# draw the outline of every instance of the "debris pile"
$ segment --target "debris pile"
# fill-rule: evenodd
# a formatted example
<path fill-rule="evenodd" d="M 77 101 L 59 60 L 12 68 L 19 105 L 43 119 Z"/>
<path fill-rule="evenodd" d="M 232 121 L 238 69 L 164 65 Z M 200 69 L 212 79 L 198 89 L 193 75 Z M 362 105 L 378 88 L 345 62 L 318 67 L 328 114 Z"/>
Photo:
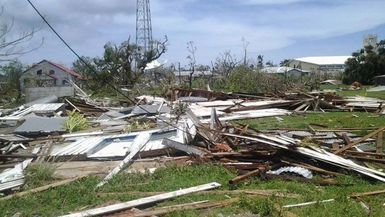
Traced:
<path fill-rule="evenodd" d="M 106 171 L 103 180 L 95 187 L 101 187 L 117 174 L 138 160 L 158 161 L 160 157 L 171 161 L 183 158 L 190 163 L 199 163 L 210 162 L 237 171 L 238 176 L 228 182 L 236 184 L 256 176 L 264 180 L 275 179 L 294 180 L 325 185 L 335 184 L 331 178 L 347 171 L 375 180 L 385 182 L 385 173 L 367 166 L 368 162 L 384 164 L 383 141 L 384 128 L 364 129 L 372 132 L 364 136 L 356 133 L 363 129 L 328 129 L 311 126 L 309 130 L 279 129 L 261 131 L 232 121 L 237 120 L 284 116 L 296 113 L 338 111 L 344 112 L 361 111 L 384 113 L 382 100 L 365 98 L 344 98 L 328 93 L 308 93 L 298 92 L 292 93 L 256 95 L 233 93 L 228 94 L 202 90 L 173 89 L 170 99 L 148 96 L 137 97 L 137 104 L 130 107 L 97 102 L 90 99 L 86 93 L 77 87 L 79 97 L 59 99 L 54 96 L 39 100 L 1 113 L 0 122 L 4 133 L 0 135 L 0 170 L 0 192 L 12 195 L 12 191 L 20 189 L 24 183 L 24 169 L 32 162 L 78 162 L 91 161 L 106 162 L 115 161 L 116 163 Z M 68 216 L 99 215 L 119 211 L 149 202 L 170 198 L 171 193 L 86 211 Z M 75 112 L 85 119 L 89 128 L 78 133 L 66 128 L 71 118 L 68 111 Z M 184 189 L 174 192 L 179 195 L 186 194 L 194 190 L 200 191 L 218 187 L 216 182 L 193 189 Z"/>

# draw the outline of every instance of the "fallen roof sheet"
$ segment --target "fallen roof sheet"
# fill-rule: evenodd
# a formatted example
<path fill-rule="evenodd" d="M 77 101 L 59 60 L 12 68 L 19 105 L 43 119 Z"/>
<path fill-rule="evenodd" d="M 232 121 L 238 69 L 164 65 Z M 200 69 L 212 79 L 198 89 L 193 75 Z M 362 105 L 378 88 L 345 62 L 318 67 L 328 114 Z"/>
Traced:
<path fill-rule="evenodd" d="M 163 113 L 170 113 L 170 109 L 167 105 L 161 104 L 157 105 L 145 105 L 135 106 L 132 111 L 131 114 L 138 115 L 152 114 Z"/>
<path fill-rule="evenodd" d="M 54 132 L 59 133 L 64 133 L 67 131 L 64 127 L 65 121 L 69 118 L 65 117 L 54 117 L 50 118 L 46 117 L 39 117 L 35 116 L 37 117 L 31 117 L 26 119 L 25 121 L 22 125 L 15 129 L 14 133 L 24 135 L 32 135 L 49 134 Z"/>
<path fill-rule="evenodd" d="M 175 129 L 155 129 L 157 130 L 144 131 L 127 134 L 118 135 L 110 136 L 97 136 L 81 138 L 70 144 L 65 146 L 54 146 L 52 150 L 50 155 L 56 157 L 63 156 L 84 155 L 88 158 L 97 159 L 110 158 L 123 157 L 130 153 L 131 146 L 136 137 L 141 134 L 146 133 L 150 133 L 151 137 L 142 150 L 143 151 L 154 150 L 161 149 L 165 147 L 162 143 L 163 138 L 168 138 L 175 141 L 181 142 L 185 142 L 183 131 Z"/>

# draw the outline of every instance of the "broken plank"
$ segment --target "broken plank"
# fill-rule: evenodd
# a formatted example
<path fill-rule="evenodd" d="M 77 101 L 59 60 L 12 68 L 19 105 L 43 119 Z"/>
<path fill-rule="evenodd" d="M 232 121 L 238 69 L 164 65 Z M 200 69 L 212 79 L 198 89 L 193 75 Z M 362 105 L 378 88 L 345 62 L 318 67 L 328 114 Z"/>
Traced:
<path fill-rule="evenodd" d="M 376 145 L 376 153 L 380 154 L 383 153 L 383 142 L 384 132 L 382 131 L 377 134 Z"/>
<path fill-rule="evenodd" d="M 130 152 L 117 167 L 116 167 L 97 185 L 97 187 L 100 187 L 107 183 L 111 178 L 122 170 L 127 164 L 131 162 L 131 161 L 140 151 L 147 143 L 150 139 L 151 137 L 151 133 L 145 132 L 141 133 L 134 139 L 132 146 L 131 144 Z"/>
<path fill-rule="evenodd" d="M 352 151 L 348 150 L 344 152 L 347 154 L 354 155 L 361 155 L 361 156 L 363 155 L 372 156 L 384 158 L 385 156 L 385 154 L 381 153 L 366 152 L 354 151 Z"/>
<path fill-rule="evenodd" d="M 234 199 L 223 200 L 225 201 L 207 202 L 197 202 L 182 204 L 177 205 L 173 206 L 163 207 L 155 209 L 144 211 L 141 213 L 136 213 L 130 216 L 135 217 L 143 217 L 157 215 L 165 215 L 165 214 L 173 212 L 182 210 L 195 209 L 195 210 L 202 209 L 206 209 L 216 207 L 220 207 L 227 206 L 239 200 L 238 198 L 232 198 Z"/>
<path fill-rule="evenodd" d="M 236 177 L 230 180 L 229 179 L 229 184 L 233 184 L 231 185 L 237 184 L 253 176 L 259 175 L 262 171 L 263 170 L 257 169 L 252 171 L 251 171 L 243 175 L 239 176 Z"/>
<path fill-rule="evenodd" d="M 47 190 L 51 188 L 54 188 L 59 186 L 66 185 L 73 182 L 78 180 L 84 177 L 85 176 L 80 176 L 82 177 L 71 178 L 73 179 L 68 179 L 57 182 L 47 185 L 36 188 L 29 190 L 21 192 L 20 192 L 0 198 L 0 201 L 10 199 L 16 197 L 20 197 L 31 193 L 35 193 Z"/>
<path fill-rule="evenodd" d="M 77 111 L 79 112 L 83 112 L 78 108 L 71 102 L 67 99 L 65 99 L 66 102 Z"/>
<path fill-rule="evenodd" d="M 195 192 L 194 195 L 236 195 L 243 194 L 253 196 L 270 197 L 270 196 L 286 198 L 298 198 L 299 196 L 298 194 L 290 193 L 288 193 L 282 190 L 278 189 L 254 189 L 250 190 L 219 190 L 213 191 Z M 152 196 L 154 195 L 166 193 L 167 192 L 145 192 L 131 191 L 129 192 L 107 192 L 97 193 L 97 196 L 126 195 L 133 195 L 141 197 L 148 196 Z"/>
<path fill-rule="evenodd" d="M 365 157 L 360 156 L 346 155 L 349 159 L 350 158 L 366 162 L 373 162 L 385 164 L 385 159 L 380 159 Z"/>
<path fill-rule="evenodd" d="M 338 154 L 355 146 L 362 142 L 363 142 L 368 139 L 385 130 L 385 127 L 381 127 L 383 128 L 380 128 L 370 133 L 363 137 L 358 140 L 357 140 L 352 143 L 350 143 L 350 144 L 343 147 L 335 151 L 334 154 Z"/>
<path fill-rule="evenodd" d="M 218 183 L 215 182 L 193 187 L 188 188 L 175 191 L 157 195 L 152 196 L 138 199 L 121 203 L 119 203 L 103 207 L 97 208 L 92 209 L 71 214 L 62 216 L 63 217 L 77 217 L 94 216 L 98 216 L 124 210 L 142 205 L 149 204 L 165 200 L 192 193 L 200 191 L 210 190 L 222 186 Z"/>
<path fill-rule="evenodd" d="M 303 163 L 294 163 L 282 160 L 281 161 L 281 162 L 291 165 L 304 168 L 307 169 L 312 170 L 319 173 L 330 175 L 337 176 L 342 174 L 339 173 L 326 170 L 323 169 L 315 166 Z"/>
<path fill-rule="evenodd" d="M 350 197 L 355 198 L 365 196 L 369 196 L 381 194 L 385 194 L 385 190 L 380 190 L 376 191 L 366 192 L 358 193 L 354 193 L 350 195 Z"/>
<path fill-rule="evenodd" d="M 334 201 L 336 200 L 334 199 L 330 199 L 326 200 L 318 201 L 314 201 L 303 203 L 297 204 L 287 205 L 283 206 L 283 208 L 287 208 L 300 207 L 311 205 L 319 203 L 335 202 Z"/>
<path fill-rule="evenodd" d="M 0 158 L 34 158 L 42 155 L 30 154 L 0 154 Z"/>

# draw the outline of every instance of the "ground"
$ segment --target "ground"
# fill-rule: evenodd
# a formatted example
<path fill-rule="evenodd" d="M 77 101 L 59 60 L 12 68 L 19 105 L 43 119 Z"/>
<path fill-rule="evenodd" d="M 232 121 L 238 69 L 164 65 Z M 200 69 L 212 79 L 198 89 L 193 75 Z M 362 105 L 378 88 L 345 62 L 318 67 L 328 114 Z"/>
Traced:
<path fill-rule="evenodd" d="M 99 189 L 95 188 L 101 177 L 92 176 L 87 177 L 68 185 L 55 188 L 46 191 L 4 201 L 0 201 L 0 216 L 11 216 L 18 212 L 25 216 L 57 216 L 70 212 L 88 209 L 97 206 L 140 198 L 161 192 L 167 192 L 211 182 L 221 182 L 222 187 L 208 193 L 188 195 L 158 203 L 155 207 L 161 207 L 176 204 L 207 200 L 213 201 L 224 200 L 231 198 L 239 198 L 238 201 L 229 206 L 207 210 L 195 210 L 174 212 L 166 215 L 171 217 L 182 216 L 252 216 L 251 212 L 263 216 L 370 216 L 384 216 L 385 210 L 385 199 L 384 195 L 361 197 L 362 201 L 370 208 L 370 215 L 359 201 L 347 197 L 352 193 L 363 192 L 385 189 L 385 184 L 352 174 L 345 174 L 334 178 L 338 185 L 324 186 L 318 186 L 314 184 L 292 181 L 273 180 L 267 181 L 260 177 L 253 178 L 244 183 L 233 186 L 228 184 L 228 181 L 236 176 L 235 171 L 231 171 L 217 165 L 204 163 L 197 165 L 184 166 L 172 164 L 160 168 L 153 173 L 122 173 L 113 178 L 108 184 Z M 328 128 L 369 128 L 385 126 L 385 117 L 372 113 L 358 112 L 354 113 L 344 112 L 334 112 L 330 113 L 311 113 L 304 115 L 287 116 L 280 118 L 267 118 L 238 122 L 261 130 L 283 128 L 309 129 L 309 125 L 313 124 L 322 125 Z M 241 194 L 236 196 L 223 190 L 259 189 L 278 189 L 286 194 L 297 194 L 298 198 L 284 198 L 273 196 L 253 196 Z M 335 202 L 316 204 L 299 208 L 291 208 L 280 212 L 277 208 L 284 205 L 323 200 L 335 199 Z M 28 189 L 56 181 L 51 179 L 35 182 L 32 177 Z M 365 95 L 374 96 L 362 91 L 351 92 L 347 91 L 342 91 L 337 94 L 346 95 Z M 61 167 L 65 173 L 71 175 L 71 163 Z M 375 96 L 385 100 L 385 92 L 376 92 Z M 85 169 L 89 168 L 93 171 L 96 164 L 85 165 Z"/>

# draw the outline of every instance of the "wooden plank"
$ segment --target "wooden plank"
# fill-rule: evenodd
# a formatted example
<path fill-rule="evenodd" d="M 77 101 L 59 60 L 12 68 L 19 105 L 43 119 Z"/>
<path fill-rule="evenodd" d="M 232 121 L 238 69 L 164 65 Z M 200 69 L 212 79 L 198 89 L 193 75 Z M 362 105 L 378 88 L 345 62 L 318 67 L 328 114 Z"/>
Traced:
<path fill-rule="evenodd" d="M 257 169 L 252 171 L 251 171 L 243 175 L 239 176 L 236 177 L 230 180 L 229 179 L 229 184 L 237 184 L 253 176 L 259 175 L 262 171 L 263 170 Z"/>
<path fill-rule="evenodd" d="M 78 108 L 71 102 L 67 99 L 64 100 L 77 111 L 79 112 L 83 112 Z"/>
<path fill-rule="evenodd" d="M 376 153 L 381 154 L 383 153 L 383 142 L 384 132 L 382 131 L 377 134 L 376 145 Z"/>
<path fill-rule="evenodd" d="M 42 155 L 32 154 L 0 154 L 0 158 L 34 158 Z"/>
<path fill-rule="evenodd" d="M 120 162 L 118 166 L 113 169 L 96 187 L 100 187 L 107 183 L 111 178 L 122 170 L 127 164 L 131 162 L 131 161 L 140 151 L 147 143 L 150 139 L 151 137 L 151 133 L 146 132 L 142 132 L 144 133 L 140 133 L 134 140 L 133 143 L 130 148 L 130 153 Z"/>
<path fill-rule="evenodd" d="M 361 155 L 373 156 L 381 158 L 385 158 L 385 154 L 381 153 L 366 152 L 352 151 L 348 150 L 344 152 L 347 154 L 355 155 L 359 155 L 363 156 Z"/>
<path fill-rule="evenodd" d="M 318 201 L 314 201 L 303 203 L 297 204 L 287 205 L 283 206 L 283 208 L 287 208 L 300 207 L 311 205 L 319 203 L 335 202 L 334 201 L 336 200 L 334 199 L 330 199 L 326 200 Z"/>
<path fill-rule="evenodd" d="M 334 154 L 338 154 L 355 146 L 374 136 L 380 132 L 384 131 L 385 129 L 385 127 L 381 127 L 383 128 L 380 128 L 370 133 L 363 137 L 358 140 L 357 140 L 352 143 L 350 143 L 350 144 L 343 147 L 334 152 Z"/>
<path fill-rule="evenodd" d="M 0 198 L 0 201 L 10 199 L 16 197 L 20 197 L 28 194 L 40 192 L 47 190 L 51 188 L 54 188 L 59 186 L 66 185 L 73 182 L 78 180 L 84 177 L 85 176 L 80 176 L 82 177 L 71 178 L 73 179 L 68 179 L 57 182 L 47 185 L 43 186 L 33 189 L 21 192 L 20 192 Z"/>
<path fill-rule="evenodd" d="M 349 158 L 351 158 L 366 162 L 373 162 L 385 164 L 385 159 L 380 159 L 365 157 L 360 156 L 346 155 Z"/>
<path fill-rule="evenodd" d="M 366 192 L 358 193 L 354 193 L 349 196 L 355 198 L 358 197 L 367 196 L 371 196 L 381 194 L 385 194 L 385 190 L 377 190 L 379 191 Z"/>
<path fill-rule="evenodd" d="M 157 215 L 165 215 L 165 214 L 177 211 L 183 210 L 196 209 L 194 210 L 201 209 L 206 209 L 210 208 L 227 206 L 239 200 L 239 198 L 235 198 L 231 199 L 228 199 L 228 200 L 212 202 L 202 201 L 190 203 L 175 205 L 173 206 L 163 207 L 151 210 L 144 211 L 140 213 L 135 213 L 132 215 L 129 216 L 131 217 L 143 217 Z"/>
<path fill-rule="evenodd" d="M 297 198 L 301 197 L 298 194 L 288 193 L 283 190 L 277 189 L 254 189 L 252 190 L 219 190 L 213 191 L 195 192 L 194 195 L 236 195 L 243 194 L 253 196 L 270 197 L 270 196 L 286 198 Z M 95 195 L 100 196 L 109 196 L 116 195 L 114 196 L 125 195 L 133 195 L 141 197 L 150 196 L 166 193 L 167 192 L 145 192 L 131 191 L 129 192 L 104 192 L 98 193 Z"/>
<path fill-rule="evenodd" d="M 315 167 L 315 166 L 303 163 L 294 163 L 282 160 L 281 161 L 281 162 L 291 165 L 304 168 L 315 171 L 316 172 L 317 172 L 329 175 L 335 176 L 342 175 L 339 173 L 330 171 L 322 169 L 323 168 Z"/>
<path fill-rule="evenodd" d="M 139 206 L 153 203 L 173 198 L 192 193 L 201 191 L 210 190 L 222 186 L 218 183 L 215 182 L 193 187 L 183 189 L 175 191 L 157 195 L 152 196 L 138 199 L 121 203 L 119 203 L 103 207 L 96 208 L 67 215 L 63 215 L 62 217 L 79 217 L 94 216 L 98 216 L 107 214 L 120 211 Z"/>

